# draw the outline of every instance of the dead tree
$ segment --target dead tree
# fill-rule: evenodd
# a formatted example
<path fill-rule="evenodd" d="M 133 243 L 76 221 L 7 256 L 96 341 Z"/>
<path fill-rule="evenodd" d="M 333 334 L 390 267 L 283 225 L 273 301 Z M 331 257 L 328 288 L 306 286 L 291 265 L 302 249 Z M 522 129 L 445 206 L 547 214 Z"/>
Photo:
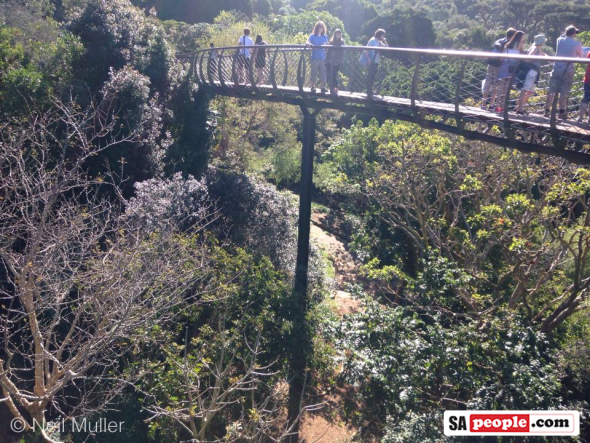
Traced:
<path fill-rule="evenodd" d="M 0 290 L 2 309 L 0 319 L 0 402 L 6 403 L 12 414 L 23 421 L 26 432 L 52 418 L 70 419 L 97 411 L 117 395 L 128 380 L 119 377 L 121 358 L 148 338 L 153 327 L 171 321 L 180 305 L 195 298 L 197 288 L 207 269 L 207 254 L 193 242 L 178 241 L 179 235 L 173 229 L 165 232 L 146 231 L 122 215 L 123 202 L 111 173 L 90 178 L 85 172 L 85 166 L 103 151 L 122 143 L 133 143 L 142 139 L 141 129 L 124 132 L 112 100 L 81 109 L 74 104 L 55 103 L 50 112 L 32 113 L 29 122 L 5 122 L 0 129 L 0 270 L 5 275 Z M 40 429 L 45 439 L 51 441 L 51 430 Z"/>

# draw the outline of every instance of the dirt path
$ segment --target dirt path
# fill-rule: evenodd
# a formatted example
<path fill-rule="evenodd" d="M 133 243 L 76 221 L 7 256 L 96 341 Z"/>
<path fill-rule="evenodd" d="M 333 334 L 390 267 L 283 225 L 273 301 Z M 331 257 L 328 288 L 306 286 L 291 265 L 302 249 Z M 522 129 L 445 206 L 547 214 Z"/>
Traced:
<path fill-rule="evenodd" d="M 311 443 L 315 442 L 322 443 L 350 443 L 358 430 L 338 419 L 328 419 L 323 415 L 317 414 L 304 416 L 301 426 L 301 434 L 302 442 L 307 443 Z"/>
<path fill-rule="evenodd" d="M 334 268 L 336 285 L 332 297 L 336 304 L 336 312 L 341 316 L 356 312 L 360 309 L 360 301 L 353 298 L 348 290 L 347 284 L 357 282 L 357 276 L 358 266 L 353 257 L 347 249 L 344 240 L 329 232 L 322 227 L 323 224 L 321 215 L 315 212 L 312 216 L 311 237 L 321 249 L 325 251 Z"/>

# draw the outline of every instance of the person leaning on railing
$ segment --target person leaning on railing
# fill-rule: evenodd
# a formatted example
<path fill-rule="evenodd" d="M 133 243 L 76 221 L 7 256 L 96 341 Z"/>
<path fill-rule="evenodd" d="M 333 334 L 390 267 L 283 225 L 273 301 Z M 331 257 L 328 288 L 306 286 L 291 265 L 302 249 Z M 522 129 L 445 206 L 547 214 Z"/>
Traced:
<path fill-rule="evenodd" d="M 256 80 L 258 84 L 263 84 L 266 80 L 266 78 L 264 70 L 266 66 L 266 49 L 267 43 L 263 39 L 262 35 L 258 34 L 256 38 L 255 44 L 256 48 L 255 48 L 253 57 L 255 65 L 257 72 L 257 78 Z"/>
<path fill-rule="evenodd" d="M 569 94 L 573 85 L 574 73 L 574 67 L 572 63 L 568 62 L 555 62 L 551 75 L 548 92 L 545 105 L 545 116 L 549 117 L 555 94 L 559 94 L 559 111 L 558 118 L 563 119 L 567 119 L 567 105 Z M 583 57 L 583 48 L 580 42 L 574 39 L 579 31 L 575 26 L 571 25 L 566 28 L 565 33 L 557 39 L 556 57 Z"/>
<path fill-rule="evenodd" d="M 368 98 L 372 96 L 373 84 L 378 70 L 378 66 L 380 59 L 380 51 L 374 50 L 365 50 L 361 55 L 359 62 L 364 66 L 368 68 L 368 85 L 367 92 Z M 385 38 L 386 31 L 382 29 L 375 30 L 374 36 L 367 42 L 367 46 L 376 47 L 389 47 Z"/>
<path fill-rule="evenodd" d="M 527 115 L 528 113 L 525 109 L 531 96 L 534 94 L 540 74 L 541 60 L 536 60 L 534 61 L 528 61 L 519 65 L 516 77 L 516 88 L 521 90 L 516 113 L 522 115 Z M 534 37 L 534 43 L 527 52 L 527 55 L 534 56 L 547 56 L 542 47 L 547 40 L 544 34 L 540 34 Z"/>
<path fill-rule="evenodd" d="M 486 61 L 488 65 L 485 79 L 482 86 L 482 98 L 481 109 L 488 109 L 488 103 L 489 105 L 489 110 L 494 111 L 496 107 L 495 104 L 498 90 L 499 74 L 500 68 L 502 65 L 502 60 L 498 58 L 490 58 Z M 510 27 L 506 32 L 506 37 L 496 40 L 492 47 L 492 53 L 503 53 L 506 45 L 514 35 L 516 33 L 516 29 Z"/>
<path fill-rule="evenodd" d="M 498 78 L 499 76 L 499 83 L 498 102 L 495 111 L 498 112 L 503 112 L 507 93 L 510 80 L 515 71 L 519 61 L 515 59 L 504 59 L 500 68 Z M 506 45 L 505 48 L 505 53 L 510 54 L 524 54 L 524 49 L 525 35 L 523 31 L 517 31 Z"/>
<path fill-rule="evenodd" d="M 327 51 L 326 59 L 326 63 L 328 74 L 328 81 L 331 95 L 338 96 L 339 87 L 338 74 L 345 55 L 344 49 L 340 47 L 344 45 L 344 41 L 342 37 L 342 32 L 340 29 L 336 29 L 332 37 L 329 42 L 330 47 Z"/>

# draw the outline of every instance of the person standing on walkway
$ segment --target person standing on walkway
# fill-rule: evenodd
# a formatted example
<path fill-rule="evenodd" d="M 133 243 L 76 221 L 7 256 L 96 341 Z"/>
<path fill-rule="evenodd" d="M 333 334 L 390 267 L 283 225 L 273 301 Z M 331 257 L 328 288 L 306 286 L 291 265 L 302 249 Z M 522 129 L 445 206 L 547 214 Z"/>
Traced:
<path fill-rule="evenodd" d="M 486 75 L 483 85 L 483 94 L 481 108 L 484 109 L 488 109 L 488 104 L 490 110 L 495 110 L 495 102 L 497 95 L 497 90 L 499 78 L 499 72 L 502 65 L 502 60 L 499 58 L 491 58 L 487 60 L 488 65 Z M 496 40 L 492 47 L 492 53 L 496 53 L 498 54 L 503 53 L 506 45 L 514 35 L 516 33 L 516 29 L 510 27 L 506 32 L 506 37 Z"/>
<path fill-rule="evenodd" d="M 567 106 L 569 94 L 573 85 L 574 73 L 574 67 L 572 63 L 564 62 L 555 62 L 550 79 L 548 92 L 545 105 L 545 116 L 549 118 L 556 93 L 559 94 L 559 109 L 558 118 L 565 120 L 567 117 Z M 558 38 L 555 57 L 584 57 L 583 48 L 581 43 L 575 39 L 576 35 L 580 32 L 575 26 L 571 25 L 566 28 L 565 33 Z"/>
<path fill-rule="evenodd" d="M 514 73 L 518 64 L 518 60 L 514 59 L 504 59 L 500 67 L 498 77 L 499 77 L 498 90 L 498 102 L 495 111 L 498 112 L 503 112 L 506 98 L 508 91 L 510 80 Z M 506 45 L 504 53 L 508 54 L 524 54 L 525 35 L 523 31 L 517 31 Z"/>
<path fill-rule="evenodd" d="M 320 86 L 322 94 L 326 92 L 325 87 L 327 77 L 325 60 L 326 54 L 326 49 L 317 48 L 312 50 L 311 59 L 311 93 L 315 92 L 316 86 Z M 320 46 L 328 44 L 327 29 L 325 23 L 319 20 L 315 25 L 312 33 L 307 41 L 307 45 L 312 46 Z M 317 81 L 319 76 L 319 82 Z"/>
<path fill-rule="evenodd" d="M 216 50 L 214 45 L 211 41 L 210 46 L 208 66 L 208 71 L 210 78 L 212 78 L 215 82 L 215 78 L 218 70 L 218 62 L 219 56 L 217 48 Z"/>
<path fill-rule="evenodd" d="M 326 61 L 330 94 L 334 96 L 338 96 L 339 85 L 338 77 L 340 68 L 344 58 L 345 52 L 341 47 L 344 43 L 342 36 L 342 32 L 340 29 L 336 29 L 329 43 L 331 47 L 327 50 Z"/>
<path fill-rule="evenodd" d="M 376 76 L 380 59 L 380 51 L 374 50 L 367 50 L 362 53 L 360 62 L 364 65 L 368 67 L 368 98 L 371 98 L 373 94 L 373 86 Z M 382 29 L 377 29 L 372 37 L 367 44 L 367 46 L 374 47 L 389 47 L 385 38 L 386 31 Z"/>
<path fill-rule="evenodd" d="M 256 48 L 254 51 L 254 59 L 255 65 L 257 72 L 257 80 L 256 80 L 258 84 L 263 84 L 266 79 L 265 72 L 264 72 L 266 64 L 266 50 L 265 46 L 268 44 L 263 40 L 263 37 L 259 34 L 256 38 L 255 44 Z"/>
<path fill-rule="evenodd" d="M 519 69 L 523 76 L 522 88 L 519 99 L 516 114 L 525 115 L 528 113 L 525 109 L 531 96 L 534 94 L 540 73 L 541 61 L 539 60 L 524 63 Z M 544 52 L 543 47 L 547 39 L 544 34 L 540 34 L 534 37 L 534 43 L 527 52 L 527 55 L 536 56 L 545 56 L 548 55 Z"/>
<path fill-rule="evenodd" d="M 245 82 L 248 77 L 248 71 L 250 67 L 250 61 L 251 49 L 248 48 L 255 45 L 250 36 L 251 30 L 245 27 L 243 36 L 240 37 L 239 42 L 239 46 L 243 46 L 243 48 L 239 49 L 237 62 L 238 66 L 238 82 L 240 83 Z"/>

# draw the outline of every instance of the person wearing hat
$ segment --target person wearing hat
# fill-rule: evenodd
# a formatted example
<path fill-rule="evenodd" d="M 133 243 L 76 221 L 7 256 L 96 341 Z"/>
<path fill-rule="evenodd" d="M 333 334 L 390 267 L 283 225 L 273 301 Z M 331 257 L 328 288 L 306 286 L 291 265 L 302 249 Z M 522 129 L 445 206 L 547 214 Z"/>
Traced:
<path fill-rule="evenodd" d="M 534 94 L 536 85 L 539 78 L 541 64 L 541 60 L 533 60 L 522 65 L 527 71 L 525 75 L 519 99 L 516 113 L 523 115 L 527 114 L 525 108 L 531 96 Z M 543 46 L 547 40 L 544 34 L 540 34 L 534 37 L 534 43 L 527 52 L 527 55 L 534 56 L 544 56 L 548 55 L 543 51 Z"/>
<path fill-rule="evenodd" d="M 567 119 L 567 105 L 569 94 L 573 85 L 574 71 L 574 67 L 572 63 L 564 62 L 555 62 L 549 84 L 549 88 L 545 105 L 545 116 L 549 117 L 555 94 L 559 94 L 559 111 L 558 118 L 563 119 Z M 556 50 L 556 57 L 583 57 L 583 48 L 581 43 L 575 39 L 576 34 L 580 32 L 575 26 L 571 25 L 565 29 L 565 33 L 558 38 Z"/>

